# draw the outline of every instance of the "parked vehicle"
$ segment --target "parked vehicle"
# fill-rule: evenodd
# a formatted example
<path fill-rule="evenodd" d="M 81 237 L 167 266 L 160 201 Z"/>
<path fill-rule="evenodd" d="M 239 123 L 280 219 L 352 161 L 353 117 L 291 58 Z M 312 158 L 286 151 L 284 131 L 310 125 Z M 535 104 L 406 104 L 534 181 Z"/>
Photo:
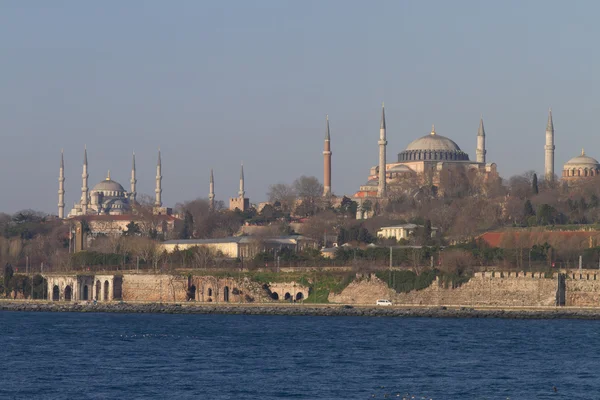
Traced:
<path fill-rule="evenodd" d="M 379 299 L 381 300 L 377 300 L 376 305 L 381 306 L 391 306 L 392 304 L 392 302 L 388 300 L 384 299 Z"/>

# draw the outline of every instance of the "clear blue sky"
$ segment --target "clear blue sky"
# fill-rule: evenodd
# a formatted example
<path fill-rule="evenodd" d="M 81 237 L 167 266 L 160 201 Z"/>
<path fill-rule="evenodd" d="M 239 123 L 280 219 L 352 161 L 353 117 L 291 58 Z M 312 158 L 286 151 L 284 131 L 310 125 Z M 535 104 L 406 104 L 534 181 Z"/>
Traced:
<path fill-rule="evenodd" d="M 169 205 L 207 195 L 210 167 L 215 171 L 217 198 L 224 200 L 238 192 L 239 163 L 244 160 L 247 192 L 252 201 L 263 201 L 270 184 L 291 181 L 302 174 L 322 177 L 322 149 L 326 114 L 330 115 L 333 157 L 333 191 L 338 194 L 352 194 L 366 179 L 369 167 L 376 164 L 380 106 L 385 100 L 388 132 L 388 160 L 392 160 L 411 140 L 428 133 L 433 122 L 438 133 L 452 138 L 474 159 L 479 116 L 483 113 L 487 135 L 488 160 L 496 163 L 504 177 L 533 169 L 542 172 L 544 136 L 548 107 L 553 107 L 556 132 L 556 170 L 585 147 L 588 154 L 600 158 L 600 142 L 595 115 L 600 104 L 598 77 L 600 62 L 598 48 L 600 3 L 593 1 L 280 1 L 38 1 L 0 2 L 0 130 L 3 140 L 0 149 L 0 211 L 13 212 L 27 207 L 56 213 L 58 165 L 61 147 L 65 149 L 67 209 L 80 197 L 82 149 L 88 144 L 91 186 L 105 177 L 107 171 L 128 190 L 131 152 L 136 151 L 138 170 L 138 192 L 153 194 L 157 147 L 163 151 L 163 201 Z"/>

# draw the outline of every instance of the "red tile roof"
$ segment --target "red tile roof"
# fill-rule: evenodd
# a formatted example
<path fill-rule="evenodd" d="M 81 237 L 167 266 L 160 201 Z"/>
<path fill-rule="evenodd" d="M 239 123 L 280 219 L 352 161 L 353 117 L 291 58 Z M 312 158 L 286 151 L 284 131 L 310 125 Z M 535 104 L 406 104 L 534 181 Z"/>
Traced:
<path fill-rule="evenodd" d="M 507 243 L 512 243 L 517 244 L 520 236 L 526 234 L 532 244 L 541 244 L 545 242 L 552 241 L 566 240 L 572 238 L 578 238 L 584 240 L 588 239 L 591 237 L 596 237 L 600 235 L 600 231 L 506 231 L 502 232 L 487 232 L 478 237 L 491 247 L 507 247 Z M 509 238 L 511 234 L 514 238 Z"/>
<path fill-rule="evenodd" d="M 124 215 L 97 215 L 77 216 L 69 218 L 70 219 L 80 220 L 97 221 L 136 221 L 146 218 L 141 216 L 133 214 L 126 214 Z M 150 218 L 155 218 L 159 220 L 174 221 L 179 219 L 172 215 L 166 215 L 162 214 L 160 215 L 154 215 Z"/>

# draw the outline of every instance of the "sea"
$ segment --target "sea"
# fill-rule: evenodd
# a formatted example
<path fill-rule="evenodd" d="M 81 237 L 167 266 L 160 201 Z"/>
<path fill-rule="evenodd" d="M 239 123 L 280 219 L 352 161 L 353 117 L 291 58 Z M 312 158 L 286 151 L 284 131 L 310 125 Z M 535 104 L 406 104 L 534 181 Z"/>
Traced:
<path fill-rule="evenodd" d="M 409 318 L 209 315 L 0 312 L 0 399 L 386 399 L 600 399 L 600 321 L 562 320 L 450 319 Z"/>

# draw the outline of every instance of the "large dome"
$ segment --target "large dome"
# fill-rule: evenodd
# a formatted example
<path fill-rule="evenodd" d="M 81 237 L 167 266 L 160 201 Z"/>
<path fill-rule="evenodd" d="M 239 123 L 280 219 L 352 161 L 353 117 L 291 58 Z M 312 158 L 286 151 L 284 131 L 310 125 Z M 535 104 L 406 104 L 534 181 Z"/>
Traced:
<path fill-rule="evenodd" d="M 92 191 L 111 192 L 125 192 L 125 189 L 119 183 L 108 178 L 95 185 Z"/>
<path fill-rule="evenodd" d="M 425 161 L 469 161 L 468 154 L 462 151 L 458 145 L 452 140 L 446 137 L 439 135 L 435 132 L 435 127 L 432 127 L 431 133 L 415 140 L 408 145 L 404 151 L 398 154 L 398 162 Z"/>
<path fill-rule="evenodd" d="M 424 136 L 415 140 L 408 145 L 406 149 L 408 151 L 418 150 L 437 151 L 461 151 L 460 147 L 456 143 L 450 139 L 446 137 L 439 135 L 432 131 L 432 133 Z"/>

